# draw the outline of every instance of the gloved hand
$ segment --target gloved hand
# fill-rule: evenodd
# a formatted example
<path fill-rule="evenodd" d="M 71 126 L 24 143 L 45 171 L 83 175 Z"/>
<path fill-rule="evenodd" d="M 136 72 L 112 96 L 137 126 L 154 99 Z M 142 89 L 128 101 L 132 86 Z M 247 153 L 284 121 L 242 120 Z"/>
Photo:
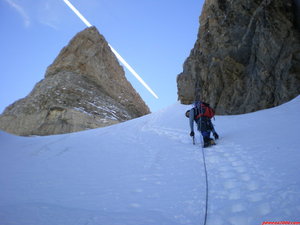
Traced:
<path fill-rule="evenodd" d="M 191 137 L 195 136 L 194 135 L 194 131 L 191 131 L 190 134 Z"/>
<path fill-rule="evenodd" d="M 213 135 L 216 141 L 219 137 L 218 135 L 215 131 L 215 133 L 213 133 Z"/>

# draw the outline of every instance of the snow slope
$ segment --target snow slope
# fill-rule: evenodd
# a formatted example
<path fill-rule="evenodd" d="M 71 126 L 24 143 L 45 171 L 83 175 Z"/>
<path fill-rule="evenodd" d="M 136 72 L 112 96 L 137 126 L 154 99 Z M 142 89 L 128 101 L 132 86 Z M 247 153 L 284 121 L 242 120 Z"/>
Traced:
<path fill-rule="evenodd" d="M 158 225 L 203 224 L 205 208 L 205 178 L 199 134 L 194 147 L 189 136 L 188 122 L 183 113 L 189 108 L 177 103 L 162 111 L 120 124 L 104 128 L 69 134 L 44 137 L 19 137 L 0 132 L 0 225 Z M 299 119 L 300 96 L 290 102 L 275 108 L 238 116 L 216 116 L 215 127 L 221 137 L 216 146 L 205 149 L 205 153 L 209 183 L 208 216 L 207 225 L 250 225 L 261 224 L 265 221 L 300 221 L 300 179 L 299 166 L 300 158 Z"/>

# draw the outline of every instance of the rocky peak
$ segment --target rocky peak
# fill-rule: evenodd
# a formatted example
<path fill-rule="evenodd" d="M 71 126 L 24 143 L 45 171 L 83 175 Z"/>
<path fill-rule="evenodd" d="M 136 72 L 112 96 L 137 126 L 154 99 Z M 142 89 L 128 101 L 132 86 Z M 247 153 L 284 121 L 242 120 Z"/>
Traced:
<path fill-rule="evenodd" d="M 298 24 L 299 12 L 299 0 L 255 0 L 251 1 L 245 0 L 228 1 L 224 0 L 206 0 L 200 18 L 200 26 L 196 43 L 184 65 L 183 72 L 177 77 L 178 97 L 182 103 L 189 104 L 198 98 L 211 103 L 216 110 L 218 114 L 236 114 L 254 111 L 275 106 L 285 102 L 300 94 L 300 36 Z"/>
<path fill-rule="evenodd" d="M 9 106 L 0 117 L 0 129 L 12 133 L 19 135 L 45 135 L 65 133 L 110 125 L 138 117 L 150 113 L 149 109 L 139 95 L 127 80 L 123 69 L 110 49 L 105 39 L 98 31 L 95 27 L 90 27 L 77 34 L 70 42 L 67 46 L 63 48 L 52 64 L 48 67 L 44 79 L 38 83 L 27 97 L 16 102 Z"/>
<path fill-rule="evenodd" d="M 99 86 L 103 92 L 104 92 L 114 99 L 118 101 L 122 104 L 126 104 L 131 101 L 131 111 L 135 113 L 135 116 L 140 116 L 149 113 L 149 109 L 131 85 L 126 79 L 124 70 L 119 64 L 116 58 L 105 39 L 98 31 L 95 27 L 90 27 L 77 34 L 66 47 L 62 49 L 60 53 L 54 61 L 48 68 L 45 76 L 46 78 L 54 75 L 59 72 L 66 71 L 79 74 Z M 144 107 L 140 108 L 142 104 Z"/>

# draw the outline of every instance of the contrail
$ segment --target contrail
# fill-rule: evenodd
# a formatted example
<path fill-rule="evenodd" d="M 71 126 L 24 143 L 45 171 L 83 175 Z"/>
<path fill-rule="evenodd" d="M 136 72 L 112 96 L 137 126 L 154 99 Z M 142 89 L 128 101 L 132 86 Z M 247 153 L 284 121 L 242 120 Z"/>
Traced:
<path fill-rule="evenodd" d="M 123 65 L 130 71 L 143 86 L 157 99 L 158 99 L 158 97 L 154 92 L 144 81 L 135 71 L 123 58 L 122 56 L 121 58 L 121 54 L 120 56 L 117 51 L 109 44 L 109 48 L 110 47 L 112 51 Z"/>
<path fill-rule="evenodd" d="M 67 0 L 64 0 L 64 1 L 69 7 L 82 21 L 83 22 L 84 22 L 87 27 L 91 27 L 92 26 L 79 11 Z"/>
<path fill-rule="evenodd" d="M 112 51 L 120 62 L 129 70 L 144 87 L 157 99 L 158 99 L 158 97 L 155 93 L 144 81 L 137 73 L 124 59 L 110 44 L 108 44 Z M 69 0 L 64 0 L 64 1 L 68 6 L 82 21 L 87 27 L 91 27 L 92 25 L 88 22 L 90 21 L 86 20 L 84 16 L 71 4 Z"/>

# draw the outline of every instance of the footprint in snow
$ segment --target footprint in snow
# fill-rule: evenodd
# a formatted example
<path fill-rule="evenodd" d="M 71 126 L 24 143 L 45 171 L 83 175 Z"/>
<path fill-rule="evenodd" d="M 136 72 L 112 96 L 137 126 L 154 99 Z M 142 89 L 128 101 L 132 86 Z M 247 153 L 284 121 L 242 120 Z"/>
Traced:
<path fill-rule="evenodd" d="M 245 173 L 246 172 L 246 168 L 243 166 L 238 166 L 234 168 L 236 169 L 235 170 L 239 173 Z"/>
<path fill-rule="evenodd" d="M 234 180 L 228 180 L 230 181 L 225 181 L 224 186 L 226 189 L 231 189 L 235 187 L 236 187 L 236 181 Z"/>
<path fill-rule="evenodd" d="M 236 176 L 236 174 L 232 172 L 224 171 L 226 172 L 222 172 L 221 171 L 220 176 L 225 179 L 232 178 Z"/>
<path fill-rule="evenodd" d="M 258 202 L 263 200 L 265 195 L 264 193 L 252 193 L 254 194 L 249 194 L 247 197 L 249 201 L 254 202 Z"/>
<path fill-rule="evenodd" d="M 255 182 L 251 182 L 247 183 L 247 189 L 250 191 L 254 191 L 258 189 L 258 184 Z"/>
<path fill-rule="evenodd" d="M 231 208 L 231 210 L 234 214 L 235 213 L 241 212 L 246 210 L 246 206 L 245 208 L 244 204 L 240 203 L 238 203 L 234 204 Z"/>
<path fill-rule="evenodd" d="M 140 208 L 142 206 L 140 204 L 136 203 L 132 203 L 131 202 L 130 207 L 135 208 Z"/>
<path fill-rule="evenodd" d="M 242 174 L 241 176 L 241 180 L 245 181 L 249 181 L 251 179 L 250 175 L 246 174 Z"/>
<path fill-rule="evenodd" d="M 240 190 L 236 190 L 236 189 L 232 191 L 228 196 L 229 200 L 239 200 L 241 197 L 241 191 Z"/>
<path fill-rule="evenodd" d="M 258 208 L 260 215 L 264 216 L 268 214 L 272 211 L 271 209 L 271 205 L 270 207 L 269 203 L 264 203 L 260 205 L 259 204 Z"/>

